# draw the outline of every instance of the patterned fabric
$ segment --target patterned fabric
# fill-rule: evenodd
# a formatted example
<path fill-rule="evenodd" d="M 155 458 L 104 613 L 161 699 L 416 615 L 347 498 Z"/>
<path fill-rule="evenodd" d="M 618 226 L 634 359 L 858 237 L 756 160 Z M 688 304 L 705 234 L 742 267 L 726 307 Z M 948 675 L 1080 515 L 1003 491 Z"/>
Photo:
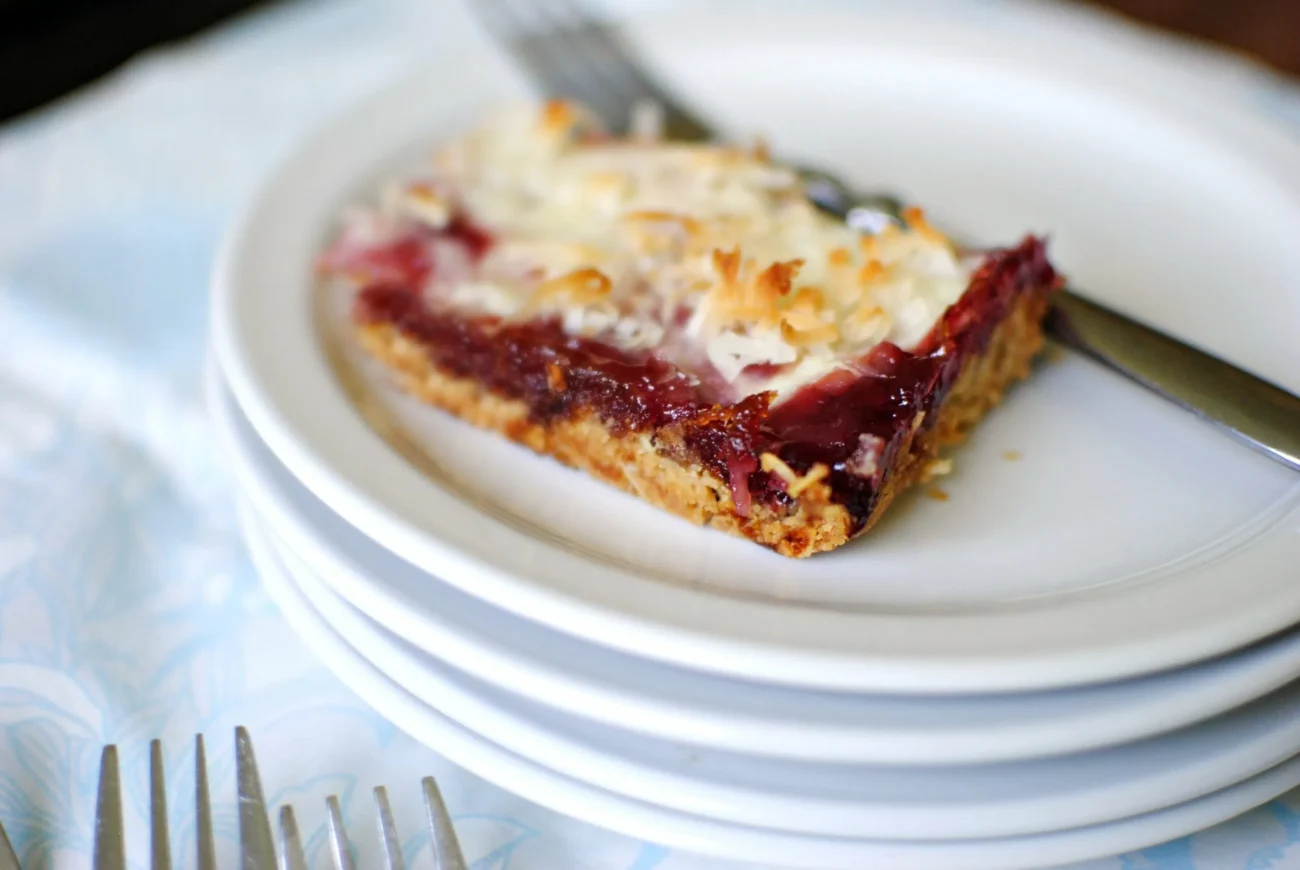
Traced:
<path fill-rule="evenodd" d="M 318 866 L 322 866 L 323 796 L 340 793 L 361 850 L 375 854 L 368 789 L 381 782 L 390 785 L 404 831 L 419 831 L 418 774 L 439 775 L 475 870 L 723 870 L 724 865 L 623 838 L 558 816 L 457 770 L 374 714 L 306 653 L 261 591 L 237 534 L 229 480 L 205 421 L 201 393 L 207 281 L 216 246 L 232 210 L 289 144 L 330 113 L 390 80 L 435 49 L 476 39 L 461 7 L 427 0 L 320 0 L 253 15 L 197 42 L 144 57 L 99 86 L 0 131 L 0 816 L 29 868 L 87 866 L 99 749 L 104 742 L 122 743 L 134 859 L 144 867 L 147 740 L 165 739 L 176 854 L 192 867 L 192 734 L 207 732 L 222 851 L 231 859 L 236 832 L 231 735 L 234 724 L 248 724 L 256 738 L 271 800 L 296 802 Z M 1252 870 L 1300 868 L 1300 792 L 1229 824 L 1141 854 L 1089 863 L 1088 870 Z M 1300 118 L 1295 95 L 1280 87 L 1260 93 L 1261 109 Z M 1005 4 L 970 0 L 985 15 Z"/>

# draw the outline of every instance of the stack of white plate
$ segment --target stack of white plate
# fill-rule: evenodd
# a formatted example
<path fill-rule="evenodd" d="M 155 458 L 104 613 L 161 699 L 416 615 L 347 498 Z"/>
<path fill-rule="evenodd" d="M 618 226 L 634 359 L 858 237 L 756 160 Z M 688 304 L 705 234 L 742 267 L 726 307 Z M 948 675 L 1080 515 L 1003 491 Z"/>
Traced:
<path fill-rule="evenodd" d="M 495 98 L 522 90 L 502 59 L 473 53 L 411 76 L 320 132 L 277 171 L 231 239 L 216 280 L 210 401 L 242 493 L 246 536 L 262 575 L 291 623 L 337 674 L 393 722 L 481 776 L 559 811 L 642 838 L 736 859 L 819 868 L 1013 868 L 1055 864 L 1152 845 L 1228 818 L 1300 782 L 1300 499 L 1298 478 L 1078 358 L 1049 362 L 961 448 L 943 500 L 911 497 L 862 542 L 800 563 L 686 523 L 401 397 L 352 347 L 336 313 L 317 303 L 311 264 L 341 206 Z M 1298 390 L 1295 332 L 1300 307 L 1300 147 L 1262 115 L 1258 72 L 1108 25 L 1017 5 L 941 11 L 894 13 L 709 10 L 637 22 L 637 40 L 668 76 L 736 130 L 766 131 L 776 149 L 844 167 L 861 180 L 904 188 L 944 218 L 995 238 L 1050 228 L 1056 257 L 1088 290 Z"/>

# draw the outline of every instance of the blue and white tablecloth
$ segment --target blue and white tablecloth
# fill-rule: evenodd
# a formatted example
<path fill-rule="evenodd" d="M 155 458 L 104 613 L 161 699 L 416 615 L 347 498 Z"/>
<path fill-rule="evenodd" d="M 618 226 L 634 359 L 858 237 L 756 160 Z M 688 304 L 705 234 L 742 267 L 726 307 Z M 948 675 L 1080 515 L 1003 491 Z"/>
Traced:
<path fill-rule="evenodd" d="M 235 724 L 248 724 L 256 738 L 270 800 L 296 802 L 317 863 L 323 862 L 321 799 L 340 793 L 362 850 L 374 848 L 368 789 L 388 782 L 405 831 L 418 831 L 418 773 L 439 775 L 475 870 L 723 870 L 724 865 L 610 834 L 540 809 L 453 767 L 373 713 L 306 652 L 262 593 L 237 534 L 230 481 L 206 424 L 201 395 L 208 273 L 225 224 L 271 163 L 314 123 L 444 48 L 478 39 L 462 7 L 433 0 L 301 0 L 241 19 L 205 37 L 143 57 L 99 85 L 0 130 L 0 817 L 29 868 L 88 866 L 99 751 L 104 742 L 121 743 L 136 859 L 144 867 L 147 740 L 158 735 L 166 744 L 176 851 L 192 867 L 192 735 L 207 732 L 222 849 L 231 858 L 236 830 L 230 735 Z M 1300 792 L 1229 824 L 1141 854 L 1089 863 L 1088 870 L 1279 870 L 1300 868 Z"/>

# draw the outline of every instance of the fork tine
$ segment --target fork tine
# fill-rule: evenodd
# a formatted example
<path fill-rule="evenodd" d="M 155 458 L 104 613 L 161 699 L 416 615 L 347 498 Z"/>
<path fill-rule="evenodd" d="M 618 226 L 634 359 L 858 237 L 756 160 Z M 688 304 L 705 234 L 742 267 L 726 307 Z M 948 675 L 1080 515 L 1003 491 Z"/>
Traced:
<path fill-rule="evenodd" d="M 466 870 L 466 863 L 446 805 L 435 780 L 431 775 L 422 780 L 423 791 L 430 833 L 430 841 L 434 864 L 434 870 Z"/>
<path fill-rule="evenodd" d="M 548 20 L 548 32 L 533 36 L 530 40 L 539 52 L 550 49 L 553 62 L 561 62 L 568 65 L 577 81 L 573 95 L 590 104 L 613 130 L 624 131 L 628 128 L 634 104 L 648 99 L 667 100 L 668 96 L 633 65 L 626 50 L 621 47 L 606 26 L 582 12 L 576 12 L 567 16 L 555 16 Z"/>
<path fill-rule="evenodd" d="M 573 62 L 582 59 L 566 51 L 559 51 L 544 38 L 549 35 L 537 29 L 534 21 L 523 21 L 515 5 L 506 0 L 480 0 L 472 5 L 488 30 L 498 42 L 503 43 L 517 62 L 539 83 L 548 97 L 564 96 L 579 99 L 607 123 L 614 123 L 619 116 L 621 100 L 588 76 L 584 76 L 582 66 Z"/>
<path fill-rule="evenodd" d="M 216 863 L 211 804 L 207 772 L 205 745 L 203 735 L 198 733 L 195 740 L 195 789 L 197 870 L 216 870 Z"/>
<path fill-rule="evenodd" d="M 380 785 L 374 789 L 374 800 L 376 805 L 380 838 L 384 850 L 386 863 L 386 870 L 405 870 L 405 865 L 386 789 Z"/>
<path fill-rule="evenodd" d="M 281 841 L 281 870 L 307 870 L 306 860 L 296 820 L 292 806 L 286 804 L 280 809 L 279 822 Z"/>
<path fill-rule="evenodd" d="M 150 791 L 151 869 L 156 870 L 171 870 L 167 804 L 166 800 L 164 760 L 161 741 L 155 738 L 150 744 Z"/>
<path fill-rule="evenodd" d="M 239 809 L 239 820 L 241 863 L 242 870 L 276 870 L 276 858 L 261 784 L 251 739 L 245 727 L 239 726 L 236 730 L 237 789 Z"/>
<path fill-rule="evenodd" d="M 550 2 L 535 4 L 539 9 L 550 6 L 553 14 L 546 16 L 550 31 L 548 35 L 561 41 L 577 60 L 585 61 L 587 69 L 602 80 L 623 99 L 625 111 L 634 102 L 645 99 L 666 100 L 668 96 L 661 84 L 656 83 L 642 65 L 635 59 L 632 51 L 620 34 L 606 22 L 592 15 L 582 4 L 573 0 L 550 0 Z"/>
<path fill-rule="evenodd" d="M 21 866 L 19 861 L 3 825 L 0 825 L 0 870 L 21 870 Z"/>
<path fill-rule="evenodd" d="M 355 870 L 355 864 L 353 860 L 350 843 L 343 823 L 339 801 L 336 795 L 331 795 L 326 800 L 329 824 L 332 853 L 336 870 Z"/>
<path fill-rule="evenodd" d="M 120 789 L 120 780 L 117 747 L 109 744 L 102 751 L 96 814 L 96 826 L 92 867 L 96 870 L 125 870 L 126 865 L 123 816 Z"/>
<path fill-rule="evenodd" d="M 649 101 L 661 106 L 666 132 L 673 138 L 697 140 L 714 138 L 713 130 L 651 75 L 617 31 L 590 14 L 578 0 L 525 1 L 526 12 L 520 12 L 520 4 L 511 0 L 480 0 L 473 5 L 492 36 L 503 43 L 551 96 L 570 96 L 586 104 L 615 130 L 627 129 L 636 104 Z"/>

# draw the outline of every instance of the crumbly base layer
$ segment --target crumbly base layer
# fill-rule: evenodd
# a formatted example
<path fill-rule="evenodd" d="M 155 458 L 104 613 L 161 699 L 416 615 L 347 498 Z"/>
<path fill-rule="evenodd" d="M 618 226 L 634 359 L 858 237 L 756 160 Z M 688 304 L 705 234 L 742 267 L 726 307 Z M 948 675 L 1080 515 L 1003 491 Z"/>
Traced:
<path fill-rule="evenodd" d="M 395 371 L 404 390 L 479 427 L 489 429 L 695 523 L 745 537 L 789 557 L 803 557 L 837 548 L 870 529 L 899 494 L 922 478 L 942 447 L 960 441 L 984 415 L 999 403 L 1008 385 L 1026 376 L 1043 343 L 1041 324 L 1047 303 L 1044 293 L 1024 293 L 992 333 L 985 352 L 967 359 L 952 389 L 927 420 L 917 420 L 883 476 L 879 499 L 864 525 L 855 532 L 849 510 L 831 500 L 830 487 L 820 482 L 809 486 L 787 510 L 755 502 L 747 516 L 738 515 L 727 483 L 698 465 L 686 465 L 660 452 L 651 433 L 613 434 L 592 414 L 541 421 L 530 419 L 526 403 L 489 392 L 474 379 L 452 376 L 434 366 L 424 348 L 388 323 L 360 325 L 359 338 L 365 349 Z"/>

